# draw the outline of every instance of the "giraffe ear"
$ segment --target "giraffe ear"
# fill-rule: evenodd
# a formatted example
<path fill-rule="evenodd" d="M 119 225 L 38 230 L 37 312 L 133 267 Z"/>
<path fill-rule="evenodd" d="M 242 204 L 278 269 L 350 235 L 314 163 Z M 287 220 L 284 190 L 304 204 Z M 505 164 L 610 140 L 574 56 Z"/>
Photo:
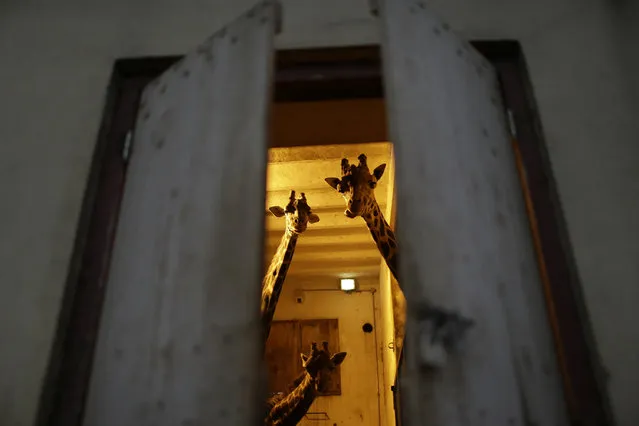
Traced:
<path fill-rule="evenodd" d="M 331 360 L 335 366 L 340 365 L 343 361 L 345 358 L 347 354 L 346 352 L 341 352 L 334 354 L 331 358 Z"/>
<path fill-rule="evenodd" d="M 378 180 L 380 180 L 385 170 L 386 165 L 385 162 L 374 169 L 373 173 L 374 177 Z"/>
<path fill-rule="evenodd" d="M 285 211 L 282 207 L 278 206 L 271 206 L 270 208 L 269 206 L 269 211 L 276 217 L 281 217 L 285 215 Z"/>
<path fill-rule="evenodd" d="M 330 177 L 329 178 L 325 178 L 325 180 L 333 189 L 338 190 L 338 186 L 340 183 L 340 178 Z"/>
<path fill-rule="evenodd" d="M 320 221 L 320 219 L 318 215 L 314 213 L 310 213 L 308 216 L 308 220 L 310 224 L 316 223 Z"/>

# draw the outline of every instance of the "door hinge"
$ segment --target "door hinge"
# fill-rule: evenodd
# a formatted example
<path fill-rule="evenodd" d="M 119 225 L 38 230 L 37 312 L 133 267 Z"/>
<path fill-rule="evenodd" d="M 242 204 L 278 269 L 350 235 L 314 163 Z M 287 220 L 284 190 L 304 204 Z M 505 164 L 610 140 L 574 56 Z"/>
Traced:
<path fill-rule="evenodd" d="M 509 130 L 512 137 L 516 137 L 517 135 L 517 131 L 514 118 L 514 115 L 511 109 L 507 109 L 508 122 L 509 126 Z"/>
<path fill-rule="evenodd" d="M 126 133 L 125 137 L 122 150 L 122 158 L 126 164 L 129 161 L 132 149 L 132 138 L 133 134 L 131 129 Z"/>

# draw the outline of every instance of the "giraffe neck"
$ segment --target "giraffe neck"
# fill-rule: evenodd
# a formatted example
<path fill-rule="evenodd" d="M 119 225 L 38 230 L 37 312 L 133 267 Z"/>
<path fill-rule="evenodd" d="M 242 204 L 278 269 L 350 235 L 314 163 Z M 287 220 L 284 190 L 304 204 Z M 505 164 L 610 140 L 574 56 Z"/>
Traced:
<path fill-rule="evenodd" d="M 264 424 L 267 426 L 295 426 L 301 421 L 308 411 L 317 395 L 315 379 L 306 372 L 304 377 L 297 387 L 286 396 L 279 401 L 271 410 L 267 416 Z"/>
<path fill-rule="evenodd" d="M 268 339 L 272 321 L 281 292 L 295 249 L 297 241 L 299 235 L 286 229 L 278 248 L 264 277 L 262 283 L 261 317 L 264 333 L 264 342 Z"/>
<path fill-rule="evenodd" d="M 276 405 L 285 397 L 281 392 L 270 397 L 266 400 L 265 411 L 265 418 L 275 405 Z M 305 378 L 308 373 L 304 370 L 286 387 L 286 394 L 293 392 L 302 382 Z"/>
<path fill-rule="evenodd" d="M 305 378 L 307 374 L 307 372 L 306 371 L 302 371 L 292 382 L 289 386 L 288 391 L 290 392 L 300 385 L 300 384 Z"/>
<path fill-rule="evenodd" d="M 394 278 L 398 281 L 397 274 L 397 244 L 394 233 L 390 226 L 385 219 L 377 203 L 373 201 L 373 206 L 370 212 L 362 216 L 366 223 L 379 251 L 384 259 Z"/>

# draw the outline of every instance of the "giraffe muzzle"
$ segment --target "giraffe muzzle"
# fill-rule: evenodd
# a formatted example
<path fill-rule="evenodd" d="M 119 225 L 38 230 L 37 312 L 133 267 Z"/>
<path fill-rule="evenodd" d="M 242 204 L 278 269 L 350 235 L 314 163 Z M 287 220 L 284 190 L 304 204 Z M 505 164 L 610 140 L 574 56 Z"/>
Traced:
<path fill-rule="evenodd" d="M 365 204 L 362 199 L 353 199 L 348 202 L 347 209 L 349 211 L 355 216 L 357 216 L 361 214 L 363 209 L 365 208 Z"/>
<path fill-rule="evenodd" d="M 294 231 L 299 234 L 300 234 L 306 231 L 307 227 L 306 225 L 296 225 L 298 226 L 294 226 Z"/>
<path fill-rule="evenodd" d="M 351 209 L 346 209 L 344 213 L 346 217 L 351 218 L 351 219 L 356 217 L 357 215 L 350 210 Z"/>

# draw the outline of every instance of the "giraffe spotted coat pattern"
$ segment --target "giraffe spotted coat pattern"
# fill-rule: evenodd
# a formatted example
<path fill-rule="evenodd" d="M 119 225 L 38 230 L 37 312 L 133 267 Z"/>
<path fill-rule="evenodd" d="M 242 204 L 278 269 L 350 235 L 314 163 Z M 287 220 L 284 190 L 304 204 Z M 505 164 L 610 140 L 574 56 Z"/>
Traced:
<path fill-rule="evenodd" d="M 286 217 L 285 231 L 262 282 L 261 317 L 265 342 L 268 338 L 273 318 L 289 267 L 293 257 L 298 238 L 301 234 L 305 232 L 309 223 L 313 224 L 319 221 L 318 215 L 312 212 L 311 208 L 308 204 L 304 192 L 299 199 L 295 199 L 295 191 L 291 191 L 288 204 L 283 208 L 279 206 L 270 206 L 269 211 L 276 217 Z"/>
<path fill-rule="evenodd" d="M 332 177 L 325 178 L 326 182 L 343 196 L 347 204 L 347 208 L 344 213 L 349 219 L 359 216 L 363 218 L 377 247 L 394 278 L 391 282 L 391 291 L 395 329 L 395 349 L 398 362 L 400 357 L 405 333 L 406 311 L 406 301 L 398 282 L 398 248 L 394 232 L 384 217 L 376 200 L 374 191 L 386 168 L 386 164 L 379 165 L 371 173 L 367 163 L 367 158 L 365 154 L 360 154 L 358 158 L 358 165 L 350 164 L 348 159 L 344 158 L 341 161 L 342 178 Z"/>

